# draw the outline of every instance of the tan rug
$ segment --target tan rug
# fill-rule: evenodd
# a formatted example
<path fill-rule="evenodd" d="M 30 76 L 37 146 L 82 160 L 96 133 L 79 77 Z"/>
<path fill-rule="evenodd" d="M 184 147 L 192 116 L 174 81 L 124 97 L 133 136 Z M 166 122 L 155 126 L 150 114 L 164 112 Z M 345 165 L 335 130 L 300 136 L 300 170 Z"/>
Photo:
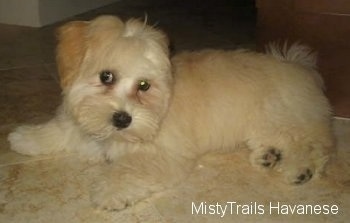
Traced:
<path fill-rule="evenodd" d="M 335 123 L 335 131 L 338 141 L 338 153 L 337 157 L 330 166 L 326 178 L 319 180 L 314 180 L 302 186 L 289 186 L 281 183 L 278 175 L 259 172 L 252 168 L 248 161 L 248 151 L 243 149 L 231 154 L 214 154 L 208 155 L 201 160 L 200 164 L 189 179 L 174 189 L 157 194 L 151 198 L 121 212 L 108 212 L 95 210 L 90 204 L 88 196 L 89 187 L 96 177 L 98 165 L 89 165 L 77 162 L 73 156 L 59 157 L 43 157 L 39 159 L 31 159 L 11 165 L 4 165 L 0 167 L 0 222 L 72 222 L 76 223 L 105 222 L 229 222 L 349 222 L 350 216 L 350 121 L 337 119 Z M 12 154 L 8 159 L 21 160 L 20 155 Z"/>

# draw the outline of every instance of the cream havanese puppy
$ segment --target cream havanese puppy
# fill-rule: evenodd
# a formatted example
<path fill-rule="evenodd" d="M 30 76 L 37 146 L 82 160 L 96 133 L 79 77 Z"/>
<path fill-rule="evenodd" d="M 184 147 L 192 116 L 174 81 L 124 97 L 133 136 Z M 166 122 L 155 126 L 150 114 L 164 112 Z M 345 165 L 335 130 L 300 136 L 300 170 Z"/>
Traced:
<path fill-rule="evenodd" d="M 75 151 L 81 157 L 94 161 L 111 161 L 106 164 L 105 178 L 99 181 L 92 190 L 91 199 L 98 207 L 110 210 L 119 210 L 184 179 L 195 165 L 196 158 L 208 152 L 233 150 L 242 144 L 252 150 L 250 160 L 253 166 L 263 169 L 273 169 L 282 173 L 288 183 L 301 184 L 320 174 L 329 157 L 333 142 L 331 127 L 331 111 L 329 103 L 322 90 L 322 81 L 315 68 L 315 57 L 307 47 L 295 44 L 289 47 L 279 48 L 271 44 L 267 54 L 258 53 L 245 50 L 226 51 L 220 50 L 208 50 L 181 53 L 169 59 L 168 40 L 164 33 L 136 19 L 131 19 L 125 22 L 114 16 L 101 16 L 91 21 L 73 21 L 58 29 L 57 61 L 63 97 L 63 102 L 53 119 L 44 124 L 18 127 L 8 138 L 14 151 L 29 155 L 50 154 Z"/>

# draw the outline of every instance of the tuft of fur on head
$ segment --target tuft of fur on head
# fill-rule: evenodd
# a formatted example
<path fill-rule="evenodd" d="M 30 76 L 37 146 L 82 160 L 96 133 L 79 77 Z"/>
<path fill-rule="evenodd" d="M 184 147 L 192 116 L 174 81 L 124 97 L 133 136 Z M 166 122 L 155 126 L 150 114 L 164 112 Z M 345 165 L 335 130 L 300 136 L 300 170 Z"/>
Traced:
<path fill-rule="evenodd" d="M 161 31 L 147 25 L 146 22 L 142 22 L 138 19 L 131 19 L 123 23 L 119 18 L 114 16 L 104 15 L 105 16 L 100 16 L 91 21 L 72 21 L 60 27 L 56 32 L 58 41 L 56 57 L 61 86 L 63 90 L 72 84 L 72 83 L 78 76 L 80 66 L 86 56 L 88 49 L 95 48 L 102 42 L 108 39 L 118 37 L 126 37 L 142 39 L 149 45 L 164 53 L 167 58 L 169 55 L 168 45 L 169 41 L 166 35 Z"/>

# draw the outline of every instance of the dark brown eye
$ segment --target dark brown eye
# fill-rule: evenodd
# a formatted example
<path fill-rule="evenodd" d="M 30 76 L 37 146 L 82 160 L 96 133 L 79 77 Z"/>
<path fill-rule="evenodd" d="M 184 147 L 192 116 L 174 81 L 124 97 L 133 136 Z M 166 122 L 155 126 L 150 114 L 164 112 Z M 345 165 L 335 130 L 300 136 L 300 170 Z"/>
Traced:
<path fill-rule="evenodd" d="M 105 85 L 110 85 L 114 84 L 115 80 L 115 76 L 114 75 L 111 71 L 106 70 L 101 72 L 100 73 L 100 81 Z"/>
<path fill-rule="evenodd" d="M 141 80 L 138 85 L 138 90 L 143 91 L 147 91 L 151 86 L 148 81 L 144 80 Z"/>

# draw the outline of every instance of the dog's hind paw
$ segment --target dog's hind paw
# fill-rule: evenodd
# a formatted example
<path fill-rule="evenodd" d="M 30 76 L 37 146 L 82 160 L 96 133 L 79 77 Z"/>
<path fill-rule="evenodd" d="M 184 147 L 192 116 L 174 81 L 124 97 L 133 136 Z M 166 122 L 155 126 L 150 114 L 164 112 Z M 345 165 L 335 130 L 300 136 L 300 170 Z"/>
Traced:
<path fill-rule="evenodd" d="M 289 171 L 287 172 L 285 172 L 285 180 L 287 184 L 297 185 L 301 185 L 306 183 L 310 181 L 313 177 L 315 174 L 312 168 L 304 167 L 303 168 L 289 169 Z"/>
<path fill-rule="evenodd" d="M 293 184 L 299 185 L 303 184 L 307 182 L 311 179 L 313 175 L 312 171 L 308 168 L 304 169 L 298 173 L 293 182 Z"/>
<path fill-rule="evenodd" d="M 274 148 L 271 148 L 266 151 L 266 152 L 261 158 L 261 165 L 265 167 L 272 168 L 281 160 L 282 156 L 280 151 Z"/>
<path fill-rule="evenodd" d="M 272 147 L 270 147 L 262 151 L 254 151 L 252 155 L 252 161 L 254 165 L 259 166 L 265 168 L 272 168 L 281 161 L 282 157 L 282 155 L 280 151 L 279 150 Z"/>

